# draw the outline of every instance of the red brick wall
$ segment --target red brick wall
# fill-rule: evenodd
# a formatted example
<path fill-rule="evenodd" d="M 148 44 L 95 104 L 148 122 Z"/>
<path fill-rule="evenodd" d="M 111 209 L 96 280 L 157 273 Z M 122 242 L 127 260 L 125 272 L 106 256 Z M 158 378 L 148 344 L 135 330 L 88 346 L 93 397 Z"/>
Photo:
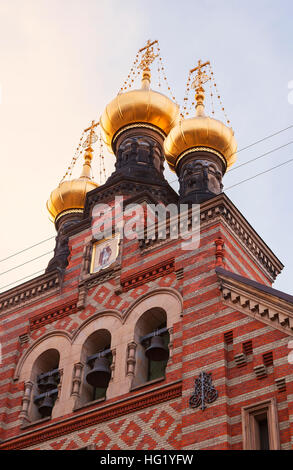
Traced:
<path fill-rule="evenodd" d="M 200 248 L 194 252 L 181 251 L 180 241 L 172 241 L 154 248 L 142 255 L 137 241 L 124 241 L 121 276 L 130 275 L 171 257 L 175 258 L 175 271 L 183 268 L 183 279 L 177 278 L 175 272 L 171 273 L 117 295 L 114 279 L 89 289 L 87 297 L 105 308 L 114 308 L 122 311 L 143 294 L 159 287 L 172 287 L 180 292 L 184 300 L 182 319 L 174 325 L 174 338 L 173 355 L 168 365 L 165 383 L 182 380 L 182 397 L 156 405 L 95 427 L 90 427 L 38 444 L 33 448 L 71 449 L 93 443 L 99 448 L 149 448 L 232 449 L 242 449 L 241 407 L 275 396 L 277 402 L 282 448 L 292 448 L 292 396 L 292 372 L 287 360 L 288 350 L 288 335 L 223 305 L 215 271 L 216 259 L 215 239 L 222 238 L 224 242 L 224 253 L 223 266 L 227 269 L 266 284 L 271 283 L 260 266 L 227 227 L 219 221 L 212 225 L 202 227 Z M 19 420 L 24 384 L 13 381 L 16 366 L 22 354 L 33 342 L 52 329 L 59 329 L 72 332 L 85 320 L 95 313 L 95 308 L 89 304 L 83 309 L 32 331 L 29 336 L 29 341 L 21 345 L 18 337 L 27 330 L 30 318 L 77 299 L 79 279 L 84 249 L 84 240 L 90 238 L 91 234 L 89 230 L 70 238 L 71 253 L 61 292 L 57 295 L 49 295 L 22 308 L 14 309 L 2 314 L 2 352 L 3 360 L 1 372 L 0 403 L 1 440 L 7 439 L 23 434 L 19 427 Z M 194 388 L 194 380 L 202 370 L 212 373 L 213 383 L 218 392 L 218 399 L 204 410 L 190 408 L 188 402 Z M 267 377 L 263 379 L 256 378 L 253 368 L 263 360 L 263 353 L 273 351 L 274 364 L 269 368 Z M 252 341 L 253 353 L 242 368 L 235 364 L 234 355 L 242 351 L 242 343 L 248 340 Z M 274 379 L 286 376 L 287 391 L 278 392 Z M 227 346 L 224 342 L 224 333 L 233 330 L 233 345 Z"/>

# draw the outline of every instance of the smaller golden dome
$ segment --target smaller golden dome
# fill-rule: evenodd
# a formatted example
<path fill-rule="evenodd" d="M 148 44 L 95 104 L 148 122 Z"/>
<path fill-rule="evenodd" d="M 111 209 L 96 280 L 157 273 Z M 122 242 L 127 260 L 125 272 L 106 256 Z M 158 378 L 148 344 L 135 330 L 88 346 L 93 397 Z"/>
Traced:
<path fill-rule="evenodd" d="M 210 150 L 215 153 L 224 160 L 225 164 L 228 168 L 232 166 L 236 159 L 237 143 L 232 129 L 228 127 L 220 121 L 206 116 L 195 116 L 197 117 L 182 120 L 170 131 L 164 143 L 164 148 L 167 162 L 172 170 L 174 170 L 181 158 L 189 151 L 196 149 L 205 148 Z"/>
<path fill-rule="evenodd" d="M 80 177 L 75 179 L 62 181 L 57 188 L 52 191 L 47 202 L 47 209 L 53 221 L 56 222 L 60 217 L 69 213 L 83 213 L 86 196 L 88 192 L 98 187 L 98 184 L 93 181 L 90 175 L 91 171 L 91 167 L 92 151 L 91 147 L 87 147 L 84 158 L 85 160 L 82 172 Z"/>
<path fill-rule="evenodd" d="M 173 127 L 164 142 L 164 148 L 167 162 L 173 171 L 183 156 L 190 152 L 198 150 L 207 150 L 217 155 L 223 162 L 226 169 L 232 166 L 236 160 L 237 143 L 232 128 L 228 127 L 222 122 L 213 118 L 206 116 L 204 112 L 204 90 L 202 86 L 202 72 L 200 72 L 200 67 L 195 68 L 199 70 L 198 78 L 200 86 L 196 86 L 196 117 L 180 120 L 177 125 Z"/>
<path fill-rule="evenodd" d="M 103 139 L 111 152 L 113 152 L 113 140 L 119 131 L 125 129 L 129 126 L 142 123 L 151 127 L 153 126 L 163 133 L 164 137 L 168 134 L 172 127 L 177 123 L 179 115 L 179 106 L 163 94 L 150 89 L 150 74 L 147 69 L 143 74 L 142 83 L 142 88 L 123 93 L 119 93 L 106 107 L 100 119 L 100 126 Z"/>

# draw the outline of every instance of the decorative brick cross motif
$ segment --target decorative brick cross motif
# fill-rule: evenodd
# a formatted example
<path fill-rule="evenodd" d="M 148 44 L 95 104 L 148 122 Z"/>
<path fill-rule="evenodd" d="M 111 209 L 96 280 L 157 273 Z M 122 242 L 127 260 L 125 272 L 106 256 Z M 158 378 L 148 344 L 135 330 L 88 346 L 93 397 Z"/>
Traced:
<path fill-rule="evenodd" d="M 196 408 L 200 406 L 203 411 L 206 407 L 206 403 L 210 404 L 214 402 L 218 398 L 218 393 L 212 384 L 211 373 L 201 372 L 198 378 L 195 379 L 195 387 L 194 394 L 190 397 L 189 404 L 191 408 Z"/>

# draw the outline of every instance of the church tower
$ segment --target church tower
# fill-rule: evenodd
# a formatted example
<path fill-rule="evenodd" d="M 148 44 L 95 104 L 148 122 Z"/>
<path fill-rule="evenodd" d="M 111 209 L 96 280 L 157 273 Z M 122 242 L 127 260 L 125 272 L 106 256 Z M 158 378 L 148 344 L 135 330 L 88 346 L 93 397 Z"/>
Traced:
<path fill-rule="evenodd" d="M 237 144 L 231 127 L 208 114 L 205 108 L 205 88 L 212 75 L 209 62 L 200 62 L 190 73 L 187 86 L 195 91 L 194 116 L 189 118 L 181 112 L 175 100 L 154 89 L 151 71 L 154 60 L 162 61 L 157 41 L 149 41 L 138 53 L 125 85 L 103 111 L 100 118 L 85 130 L 77 152 L 84 157 L 81 177 L 71 179 L 71 165 L 61 183 L 50 195 L 47 206 L 57 232 L 54 255 L 42 275 L 0 294 L 2 360 L 0 401 L 0 449 L 108 450 L 163 449 L 192 450 L 293 449 L 293 375 L 289 352 L 290 340 L 293 335 L 293 297 L 275 289 L 271 285 L 284 266 L 223 191 L 223 177 L 236 158 Z M 108 149 L 116 158 L 115 168 L 104 184 L 97 184 L 92 177 L 94 147 L 99 131 Z M 170 211 L 183 207 L 188 228 L 195 223 L 200 242 L 187 249 L 180 231 L 181 224 Z M 164 176 L 165 160 L 179 180 L 179 194 L 173 190 Z M 138 72 L 142 81 L 137 90 L 127 86 Z M 137 227 L 136 236 L 128 237 L 124 228 Z"/>

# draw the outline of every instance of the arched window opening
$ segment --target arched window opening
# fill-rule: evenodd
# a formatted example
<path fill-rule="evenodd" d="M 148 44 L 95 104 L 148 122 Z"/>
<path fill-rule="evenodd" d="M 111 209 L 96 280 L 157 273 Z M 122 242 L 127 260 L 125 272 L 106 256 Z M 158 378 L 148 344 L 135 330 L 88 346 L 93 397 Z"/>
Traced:
<path fill-rule="evenodd" d="M 35 362 L 33 366 L 31 379 L 33 383 L 33 398 L 31 410 L 31 421 L 50 417 L 58 395 L 58 387 L 60 380 L 59 362 L 60 358 L 59 352 L 55 349 L 49 349 L 40 355 Z"/>
<path fill-rule="evenodd" d="M 104 329 L 100 329 L 90 335 L 84 343 L 82 351 L 82 361 L 85 365 L 84 378 L 82 391 L 80 399 L 81 404 L 87 403 L 97 399 L 106 397 L 106 393 L 112 373 L 111 368 L 112 361 L 113 359 L 111 349 L 111 335 L 109 331 Z"/>
<path fill-rule="evenodd" d="M 169 333 L 167 327 L 167 319 L 166 312 L 161 308 L 154 308 L 145 312 L 139 319 L 135 328 L 135 341 L 137 345 L 136 356 L 136 371 L 133 383 L 134 387 L 163 377 L 165 376 L 165 372 L 169 357 Z"/>

